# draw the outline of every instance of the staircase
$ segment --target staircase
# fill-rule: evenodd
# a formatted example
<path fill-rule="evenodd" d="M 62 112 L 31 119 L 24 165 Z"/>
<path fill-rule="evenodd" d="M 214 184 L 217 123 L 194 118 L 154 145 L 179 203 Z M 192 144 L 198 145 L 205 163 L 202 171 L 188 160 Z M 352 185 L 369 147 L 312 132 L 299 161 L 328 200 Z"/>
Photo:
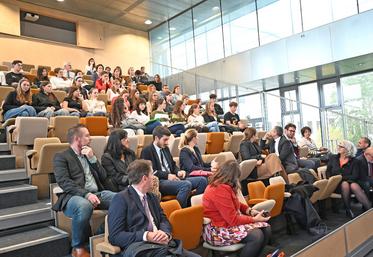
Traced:
<path fill-rule="evenodd" d="M 49 199 L 41 200 L 37 200 L 37 187 L 30 185 L 25 169 L 15 169 L 15 156 L 11 155 L 7 143 L 0 143 L 0 257 L 59 257 L 68 255 L 70 250 L 70 245 L 67 233 L 57 228 L 53 227 L 54 222 Z"/>

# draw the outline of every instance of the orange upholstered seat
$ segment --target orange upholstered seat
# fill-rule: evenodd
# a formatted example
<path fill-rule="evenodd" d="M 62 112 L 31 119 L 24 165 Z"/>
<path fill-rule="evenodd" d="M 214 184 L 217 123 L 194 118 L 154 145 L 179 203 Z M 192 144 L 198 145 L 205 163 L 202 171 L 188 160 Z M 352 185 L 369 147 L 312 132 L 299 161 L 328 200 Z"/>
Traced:
<path fill-rule="evenodd" d="M 83 121 L 81 118 L 81 123 L 86 125 L 87 129 L 88 129 L 91 136 L 107 136 L 108 134 L 108 122 L 106 117 L 86 117 Z"/>
<path fill-rule="evenodd" d="M 207 154 L 215 154 L 220 153 L 223 151 L 224 147 L 224 132 L 211 132 L 207 134 L 206 151 Z"/>

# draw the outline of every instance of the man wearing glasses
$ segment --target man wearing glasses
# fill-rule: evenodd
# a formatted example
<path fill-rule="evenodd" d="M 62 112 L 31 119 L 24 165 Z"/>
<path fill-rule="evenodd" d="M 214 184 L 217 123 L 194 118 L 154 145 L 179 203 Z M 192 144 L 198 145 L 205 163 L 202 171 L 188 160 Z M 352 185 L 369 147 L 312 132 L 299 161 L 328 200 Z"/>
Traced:
<path fill-rule="evenodd" d="M 20 60 L 14 60 L 12 63 L 12 71 L 6 74 L 6 84 L 10 86 L 17 86 L 18 82 L 23 78 L 22 69 L 22 61 Z"/>
<path fill-rule="evenodd" d="M 316 158 L 312 158 L 300 157 L 299 152 L 299 147 L 295 136 L 296 130 L 296 125 L 292 123 L 288 123 L 285 127 L 285 136 L 292 144 L 294 150 L 294 154 L 297 160 L 299 167 L 307 169 L 312 169 L 316 171 L 317 169 L 320 165 L 320 159 Z"/>

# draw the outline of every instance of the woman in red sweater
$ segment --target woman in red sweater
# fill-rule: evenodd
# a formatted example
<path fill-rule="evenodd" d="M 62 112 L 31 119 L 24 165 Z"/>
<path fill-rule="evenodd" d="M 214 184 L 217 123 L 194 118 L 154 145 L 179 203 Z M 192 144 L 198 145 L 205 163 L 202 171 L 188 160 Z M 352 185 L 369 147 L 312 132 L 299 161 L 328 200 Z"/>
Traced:
<path fill-rule="evenodd" d="M 210 244 L 216 246 L 225 246 L 240 243 L 246 244 L 244 248 L 240 251 L 240 256 L 248 256 L 252 257 L 259 256 L 264 247 L 268 242 L 271 233 L 270 226 L 267 222 L 269 217 L 263 217 L 263 211 L 259 212 L 252 209 L 238 200 L 237 196 L 237 192 L 240 186 L 239 178 L 240 176 L 240 169 L 238 163 L 234 160 L 223 163 L 220 169 L 212 176 L 209 184 L 205 191 L 203 197 L 204 217 L 211 218 L 211 223 L 205 226 L 203 236 L 204 240 Z"/>

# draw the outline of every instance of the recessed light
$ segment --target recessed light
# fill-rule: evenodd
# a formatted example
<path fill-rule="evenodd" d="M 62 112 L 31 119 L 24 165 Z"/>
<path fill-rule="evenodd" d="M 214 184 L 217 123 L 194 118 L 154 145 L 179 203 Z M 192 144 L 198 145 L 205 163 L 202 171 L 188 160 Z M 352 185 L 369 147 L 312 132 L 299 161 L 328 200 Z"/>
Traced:
<path fill-rule="evenodd" d="M 214 11 L 217 11 L 221 9 L 219 8 L 221 7 L 215 6 L 211 9 Z"/>
<path fill-rule="evenodd" d="M 171 31 L 175 31 L 177 29 L 174 27 L 170 27 L 169 30 Z"/>
<path fill-rule="evenodd" d="M 159 37 L 156 38 L 159 40 L 163 39 L 163 38 L 159 36 Z"/>
<path fill-rule="evenodd" d="M 144 23 L 148 25 L 152 24 L 152 21 L 148 19 L 149 20 L 145 20 Z"/>
<path fill-rule="evenodd" d="M 57 2 L 64 2 L 64 0 L 57 0 Z"/>
<path fill-rule="evenodd" d="M 197 19 L 193 19 L 193 22 L 198 22 L 198 20 Z"/>

